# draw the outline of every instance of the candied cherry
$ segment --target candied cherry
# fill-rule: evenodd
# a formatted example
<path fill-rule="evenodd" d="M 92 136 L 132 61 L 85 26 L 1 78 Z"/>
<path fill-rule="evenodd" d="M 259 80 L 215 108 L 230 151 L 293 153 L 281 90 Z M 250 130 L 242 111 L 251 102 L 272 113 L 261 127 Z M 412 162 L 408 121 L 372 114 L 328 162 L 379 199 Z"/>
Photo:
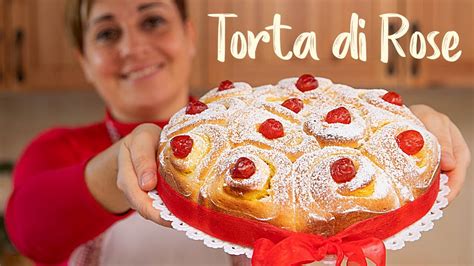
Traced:
<path fill-rule="evenodd" d="M 245 179 L 249 178 L 255 173 L 256 169 L 256 167 L 253 161 L 245 157 L 240 157 L 235 164 L 230 170 L 231 177 L 235 179 Z"/>
<path fill-rule="evenodd" d="M 339 184 L 341 183 L 345 183 L 350 181 L 354 178 L 356 174 L 356 170 L 354 164 L 351 159 L 347 158 L 342 158 L 337 160 L 332 164 L 330 169 L 331 175 L 334 181 Z"/>
<path fill-rule="evenodd" d="M 417 153 L 422 149 L 424 145 L 424 141 L 423 137 L 418 131 L 414 130 L 407 130 L 397 135 L 396 140 L 397 143 L 401 150 L 405 153 L 409 155 L 413 155 Z"/>
<path fill-rule="evenodd" d="M 335 123 L 350 124 L 351 122 L 351 116 L 349 111 L 344 107 L 340 107 L 330 111 L 326 116 L 325 121 L 330 124 Z"/>
<path fill-rule="evenodd" d="M 316 89 L 319 85 L 318 80 L 313 76 L 309 74 L 305 74 L 301 76 L 300 76 L 296 83 L 296 87 L 301 91 L 303 92 L 310 91 Z"/>
<path fill-rule="evenodd" d="M 278 121 L 274 119 L 268 119 L 262 123 L 259 128 L 259 132 L 265 137 L 268 139 L 274 139 L 279 138 L 284 136 L 284 132 L 283 125 Z"/>
<path fill-rule="evenodd" d="M 283 106 L 292 111 L 295 113 L 299 113 L 303 108 L 304 106 L 303 101 L 297 98 L 290 98 L 283 102 L 282 105 Z"/>
<path fill-rule="evenodd" d="M 172 149 L 173 155 L 178 158 L 182 159 L 187 157 L 191 151 L 193 146 L 193 140 L 190 136 L 186 135 L 181 135 L 177 136 L 172 139 L 170 144 Z"/>
<path fill-rule="evenodd" d="M 196 100 L 192 100 L 188 105 L 186 109 L 186 114 L 192 115 L 201 113 L 202 112 L 209 108 L 208 107 L 205 103 Z"/>
<path fill-rule="evenodd" d="M 386 94 L 382 96 L 382 99 L 387 102 L 395 105 L 402 106 L 403 104 L 403 100 L 401 96 L 395 92 L 387 92 Z"/>
<path fill-rule="evenodd" d="M 235 87 L 232 81 L 228 80 L 226 80 L 221 82 L 218 88 L 218 91 L 222 91 L 230 89 L 235 88 Z"/>

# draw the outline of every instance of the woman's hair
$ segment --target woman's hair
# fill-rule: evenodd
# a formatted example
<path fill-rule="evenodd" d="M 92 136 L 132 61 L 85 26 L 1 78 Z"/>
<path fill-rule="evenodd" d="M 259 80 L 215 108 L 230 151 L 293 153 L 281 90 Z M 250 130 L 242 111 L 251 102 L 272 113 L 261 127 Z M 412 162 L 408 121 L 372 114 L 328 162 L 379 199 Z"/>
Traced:
<path fill-rule="evenodd" d="M 74 46 L 83 54 L 83 45 L 84 23 L 88 18 L 91 7 L 95 0 L 67 0 L 66 13 L 66 30 Z M 176 5 L 183 21 L 187 21 L 188 17 L 186 4 L 186 0 L 173 0 Z"/>

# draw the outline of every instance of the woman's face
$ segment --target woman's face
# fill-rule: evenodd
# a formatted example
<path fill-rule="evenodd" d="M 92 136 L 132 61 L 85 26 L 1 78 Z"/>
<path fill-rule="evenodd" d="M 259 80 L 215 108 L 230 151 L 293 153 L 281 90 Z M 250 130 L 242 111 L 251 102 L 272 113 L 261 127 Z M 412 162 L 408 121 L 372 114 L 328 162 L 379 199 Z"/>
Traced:
<path fill-rule="evenodd" d="M 84 52 L 79 58 L 87 78 L 97 89 L 116 118 L 128 121 L 138 121 L 144 119 L 161 119 L 166 118 L 186 103 L 188 95 L 190 68 L 195 51 L 193 30 L 188 21 L 184 23 L 173 0 L 95 0 L 91 10 L 84 30 Z"/>

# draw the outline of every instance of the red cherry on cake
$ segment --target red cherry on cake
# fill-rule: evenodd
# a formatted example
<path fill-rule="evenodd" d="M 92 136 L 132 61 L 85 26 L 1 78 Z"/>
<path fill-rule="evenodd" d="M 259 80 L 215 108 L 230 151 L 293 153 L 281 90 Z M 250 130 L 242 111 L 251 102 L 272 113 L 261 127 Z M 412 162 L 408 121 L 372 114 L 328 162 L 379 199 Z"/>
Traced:
<path fill-rule="evenodd" d="M 249 159 L 245 157 L 240 157 L 235 164 L 230 170 L 231 177 L 235 179 L 245 179 L 249 178 L 255 173 L 256 169 L 254 162 Z"/>
<path fill-rule="evenodd" d="M 301 91 L 304 92 L 316 89 L 319 85 L 318 81 L 315 78 L 315 77 L 309 74 L 305 74 L 301 76 L 300 76 L 296 83 L 296 87 Z"/>
<path fill-rule="evenodd" d="M 284 136 L 284 132 L 283 125 L 278 121 L 274 119 L 268 119 L 262 123 L 259 128 L 259 132 L 265 137 L 268 139 L 274 139 L 279 138 Z"/>
<path fill-rule="evenodd" d="M 202 112 L 207 109 L 208 109 L 208 107 L 205 103 L 195 100 L 189 103 L 186 109 L 186 114 L 192 115 L 201 113 Z"/>
<path fill-rule="evenodd" d="M 190 136 L 186 135 L 179 135 L 181 136 L 177 136 L 172 139 L 170 144 L 172 149 L 173 155 L 178 158 L 182 159 L 187 157 L 191 151 L 193 146 L 193 140 Z"/>
<path fill-rule="evenodd" d="M 325 121 L 330 124 L 335 123 L 350 124 L 351 122 L 351 116 L 349 111 L 344 107 L 340 107 L 328 112 L 328 114 L 326 116 Z"/>
<path fill-rule="evenodd" d="M 222 91 L 230 89 L 235 88 L 234 84 L 230 80 L 226 80 L 221 82 L 218 88 L 218 91 Z"/>
<path fill-rule="evenodd" d="M 295 113 L 299 113 L 303 108 L 304 106 L 303 101 L 297 98 L 290 98 L 283 102 L 282 105 L 283 106 L 292 111 Z"/>
<path fill-rule="evenodd" d="M 354 165 L 351 159 L 347 158 L 342 158 L 337 160 L 331 165 L 330 169 L 331 175 L 334 181 L 339 184 L 341 183 L 345 183 L 350 181 L 354 178 L 356 174 L 356 170 Z"/>
<path fill-rule="evenodd" d="M 396 105 L 401 106 L 403 105 L 403 101 L 402 97 L 398 94 L 394 92 L 387 92 L 386 94 L 382 96 L 382 99 L 389 103 Z"/>
<path fill-rule="evenodd" d="M 397 143 L 401 150 L 405 153 L 409 155 L 413 155 L 417 153 L 422 149 L 424 145 L 424 141 L 423 137 L 418 131 L 414 130 L 407 130 L 397 135 L 396 140 Z"/>

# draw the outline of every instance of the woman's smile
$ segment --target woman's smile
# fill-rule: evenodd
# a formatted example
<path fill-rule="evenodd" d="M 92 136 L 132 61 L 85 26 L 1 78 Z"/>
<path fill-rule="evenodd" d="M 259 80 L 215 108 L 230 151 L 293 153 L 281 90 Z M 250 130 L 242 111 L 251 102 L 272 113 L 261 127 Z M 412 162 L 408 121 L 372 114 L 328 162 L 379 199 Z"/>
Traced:
<path fill-rule="evenodd" d="M 127 70 L 120 74 L 121 79 L 131 82 L 139 82 L 153 77 L 161 72 L 165 66 L 164 62 L 161 63 L 153 64 L 146 66 L 132 67 L 131 70 Z"/>

